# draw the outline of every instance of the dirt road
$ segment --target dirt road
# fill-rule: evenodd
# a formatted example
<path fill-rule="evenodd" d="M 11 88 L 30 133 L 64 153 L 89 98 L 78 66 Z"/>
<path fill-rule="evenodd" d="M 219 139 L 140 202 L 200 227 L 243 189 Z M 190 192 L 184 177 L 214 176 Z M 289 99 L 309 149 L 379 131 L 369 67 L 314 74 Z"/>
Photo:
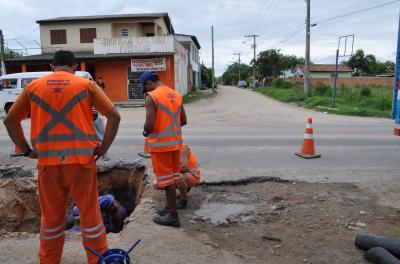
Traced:
<path fill-rule="evenodd" d="M 335 182 L 339 181 L 356 182 L 378 182 L 396 180 L 400 174 L 400 138 L 393 136 L 393 123 L 391 119 L 353 117 L 329 115 L 278 102 L 255 92 L 231 87 L 220 87 L 218 95 L 210 99 L 186 105 L 189 122 L 183 130 L 184 138 L 192 147 L 200 160 L 204 173 L 203 181 L 216 182 L 227 180 L 238 180 L 255 176 L 261 177 L 272 176 L 293 180 L 301 180 L 317 182 Z M 137 158 L 136 153 L 143 149 L 143 138 L 141 134 L 144 120 L 144 108 L 120 108 L 123 119 L 117 138 L 110 151 L 111 155 L 116 159 L 122 158 L 132 160 Z M 300 150 L 306 123 L 308 117 L 313 117 L 316 151 L 323 155 L 321 159 L 306 161 L 292 155 Z M 0 152 L 4 159 L 13 148 L 3 128 L 0 131 Z M 34 168 L 34 162 L 29 162 L 30 166 Z"/>

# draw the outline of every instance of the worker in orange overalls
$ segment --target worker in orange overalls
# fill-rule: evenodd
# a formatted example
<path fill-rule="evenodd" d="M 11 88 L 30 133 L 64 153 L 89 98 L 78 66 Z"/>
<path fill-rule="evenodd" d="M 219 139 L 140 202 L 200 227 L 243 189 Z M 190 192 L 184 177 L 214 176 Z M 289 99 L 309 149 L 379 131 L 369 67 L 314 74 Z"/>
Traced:
<path fill-rule="evenodd" d="M 41 212 L 40 244 L 39 253 L 40 263 L 60 263 L 62 254 L 65 236 L 65 221 L 67 206 L 67 199 L 70 193 L 79 210 L 82 229 L 83 244 L 101 253 L 107 250 L 108 246 L 106 237 L 106 233 L 99 209 L 95 157 L 102 157 L 107 152 L 117 133 L 121 116 L 105 94 L 94 82 L 74 75 L 77 66 L 73 54 L 68 51 L 57 51 L 54 56 L 52 67 L 53 73 L 34 81 L 23 91 L 10 110 L 4 121 L 8 133 L 15 145 L 24 152 L 26 157 L 38 159 L 38 183 Z M 102 144 L 97 137 L 93 123 L 93 106 L 108 119 Z M 31 136 L 32 150 L 24 136 L 20 121 L 31 113 Z M 86 251 L 88 263 L 97 263 L 98 257 Z"/>
<path fill-rule="evenodd" d="M 187 209 L 187 200 L 188 202 L 187 194 L 190 189 L 198 185 L 200 181 L 200 169 L 197 163 L 196 157 L 189 146 L 184 143 L 182 148 L 180 152 L 180 175 L 177 179 L 177 183 L 176 183 L 180 193 L 180 197 L 177 202 L 177 209 Z"/>
<path fill-rule="evenodd" d="M 177 209 L 186 209 L 188 200 L 188 193 L 190 189 L 198 185 L 200 181 L 201 176 L 201 172 L 199 167 L 197 163 L 196 157 L 190 147 L 185 143 L 180 151 L 180 176 L 176 176 L 176 185 L 179 191 L 180 195 L 179 199 L 177 199 Z M 168 212 L 168 208 L 163 208 L 158 210 L 158 214 L 162 215 Z M 153 182 L 154 187 L 158 189 L 157 181 Z"/>
<path fill-rule="evenodd" d="M 179 227 L 180 223 L 176 206 L 176 177 L 180 176 L 180 151 L 183 143 L 182 139 L 181 126 L 185 125 L 187 121 L 181 95 L 173 89 L 163 84 L 156 73 L 151 71 L 147 71 L 142 74 L 141 79 L 142 91 L 145 95 L 146 119 L 143 133 L 144 137 L 148 137 L 149 150 L 151 154 L 152 165 L 157 179 L 158 187 L 165 189 L 168 213 L 161 215 L 157 214 L 153 219 L 155 223 L 162 225 Z"/>

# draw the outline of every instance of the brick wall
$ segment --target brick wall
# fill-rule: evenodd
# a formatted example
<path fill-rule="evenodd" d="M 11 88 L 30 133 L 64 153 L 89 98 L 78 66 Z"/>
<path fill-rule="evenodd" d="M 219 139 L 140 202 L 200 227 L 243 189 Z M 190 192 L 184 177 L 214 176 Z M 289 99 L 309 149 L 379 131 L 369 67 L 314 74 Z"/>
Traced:
<path fill-rule="evenodd" d="M 337 81 L 337 87 L 340 87 L 342 85 L 348 86 L 350 87 L 358 85 L 366 85 L 393 86 L 394 81 L 394 77 L 351 77 L 349 78 L 338 78 Z M 318 83 L 323 83 L 327 85 L 333 86 L 334 78 L 312 78 L 310 83 L 314 86 Z M 301 77 L 297 77 L 295 78 L 290 78 L 284 79 L 290 81 L 303 83 L 303 78 Z"/>

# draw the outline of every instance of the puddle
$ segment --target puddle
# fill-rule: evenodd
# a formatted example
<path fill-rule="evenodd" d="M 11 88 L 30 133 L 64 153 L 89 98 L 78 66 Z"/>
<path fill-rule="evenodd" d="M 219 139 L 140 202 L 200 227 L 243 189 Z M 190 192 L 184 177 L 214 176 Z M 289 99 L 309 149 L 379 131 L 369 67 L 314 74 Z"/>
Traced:
<path fill-rule="evenodd" d="M 234 216 L 238 216 L 239 215 L 247 212 L 253 209 L 253 207 L 248 205 L 243 204 L 233 203 L 226 204 L 224 203 L 215 202 L 213 203 L 203 203 L 200 208 L 200 209 L 194 212 L 194 215 L 207 222 L 209 222 L 214 225 L 224 224 L 225 223 L 229 223 L 228 219 Z"/>

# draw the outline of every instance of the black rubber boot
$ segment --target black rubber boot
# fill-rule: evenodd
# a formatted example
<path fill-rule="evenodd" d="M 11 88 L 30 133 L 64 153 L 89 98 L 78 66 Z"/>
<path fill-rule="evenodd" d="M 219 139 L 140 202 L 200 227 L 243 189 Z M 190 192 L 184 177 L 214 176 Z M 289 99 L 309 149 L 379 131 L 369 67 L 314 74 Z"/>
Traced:
<path fill-rule="evenodd" d="M 161 225 L 166 226 L 179 227 L 180 225 L 179 217 L 178 216 L 177 212 L 168 212 L 167 214 L 163 216 L 159 215 L 156 215 L 153 220 L 155 223 Z"/>
<path fill-rule="evenodd" d="M 161 216 L 165 216 L 166 214 L 170 212 L 168 208 L 165 207 L 157 210 L 157 214 Z"/>
<path fill-rule="evenodd" d="M 177 209 L 187 209 L 187 202 L 189 201 L 182 199 L 178 199 L 176 203 Z"/>

